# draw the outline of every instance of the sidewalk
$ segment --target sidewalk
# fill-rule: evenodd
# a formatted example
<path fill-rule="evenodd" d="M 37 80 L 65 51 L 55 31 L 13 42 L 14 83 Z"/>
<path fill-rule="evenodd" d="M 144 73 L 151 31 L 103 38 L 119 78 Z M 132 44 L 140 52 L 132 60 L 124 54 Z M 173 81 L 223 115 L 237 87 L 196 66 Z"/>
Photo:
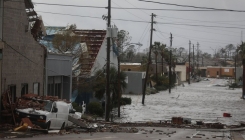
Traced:
<path fill-rule="evenodd" d="M 233 140 L 245 140 L 242 135 L 241 133 L 237 132 L 231 132 L 231 137 L 232 135 Z"/>

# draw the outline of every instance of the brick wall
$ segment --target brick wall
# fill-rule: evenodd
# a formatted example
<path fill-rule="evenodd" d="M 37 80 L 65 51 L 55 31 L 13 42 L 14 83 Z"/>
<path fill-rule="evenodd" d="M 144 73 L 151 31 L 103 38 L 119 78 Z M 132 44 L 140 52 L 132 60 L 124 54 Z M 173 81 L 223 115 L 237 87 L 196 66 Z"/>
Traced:
<path fill-rule="evenodd" d="M 26 58 L 22 56 L 5 44 L 5 48 L 3 50 L 3 54 L 2 77 L 2 90 L 7 89 L 8 85 L 16 85 L 16 94 L 18 98 L 21 94 L 21 88 L 22 83 L 28 83 L 28 93 L 33 93 L 33 83 L 40 83 L 39 91 L 40 95 L 43 95 L 43 85 L 44 77 L 43 79 L 44 71 L 44 49 L 39 43 L 35 41 L 30 32 L 31 31 L 25 32 L 25 26 L 28 25 L 28 22 L 25 10 L 24 0 L 19 0 L 18 2 L 6 1 L 4 3 L 4 11 L 3 34 L 3 39 L 6 43 L 10 45 L 19 52 L 31 60 L 31 61 L 27 60 Z"/>
<path fill-rule="evenodd" d="M 215 67 L 209 67 L 211 68 L 207 68 L 207 77 L 210 76 L 208 77 L 216 78 L 218 74 L 218 77 L 233 77 L 235 76 L 234 69 L 235 68 L 227 67 L 219 67 L 221 68 Z"/>

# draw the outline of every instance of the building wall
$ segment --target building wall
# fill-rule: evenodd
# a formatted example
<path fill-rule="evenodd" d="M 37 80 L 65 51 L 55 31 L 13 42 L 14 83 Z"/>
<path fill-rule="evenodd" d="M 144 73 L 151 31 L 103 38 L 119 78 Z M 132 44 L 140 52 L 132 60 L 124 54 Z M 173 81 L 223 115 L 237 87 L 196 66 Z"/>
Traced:
<path fill-rule="evenodd" d="M 182 82 L 187 80 L 186 77 L 186 72 L 187 74 L 186 67 L 185 65 L 176 65 L 175 71 L 178 72 L 179 80 L 180 81 Z"/>
<path fill-rule="evenodd" d="M 17 97 L 21 96 L 22 83 L 28 84 L 28 94 L 33 92 L 33 83 L 39 83 L 39 92 L 41 96 L 43 94 L 44 68 L 45 52 L 44 48 L 35 41 L 30 31 L 26 32 L 25 30 L 25 26 L 28 25 L 27 15 L 26 14 L 24 0 L 19 0 L 22 2 L 8 1 L 4 2 L 4 11 L 3 34 L 3 40 L 12 47 L 5 45 L 3 52 L 2 75 L 2 91 L 6 90 L 9 85 L 16 85 L 16 93 Z M 24 55 L 25 57 L 16 52 L 17 51 Z M 10 48 L 13 47 L 16 51 Z"/>
<path fill-rule="evenodd" d="M 72 56 L 56 54 L 48 54 L 47 57 L 46 67 L 47 75 L 46 79 L 47 83 L 45 95 L 58 96 L 61 98 L 65 99 L 70 100 L 72 89 Z"/>
<path fill-rule="evenodd" d="M 234 74 L 234 67 L 207 67 L 207 77 L 215 78 L 220 77 L 232 77 L 236 76 Z"/>
<path fill-rule="evenodd" d="M 130 71 L 128 70 L 133 71 L 139 71 L 137 72 L 143 71 L 143 69 L 141 65 L 135 65 L 123 64 L 123 63 L 120 65 L 121 71 Z"/>
<path fill-rule="evenodd" d="M 133 93 L 134 94 L 142 94 L 143 90 L 143 80 L 145 77 L 145 72 L 139 72 L 125 71 L 125 73 L 127 76 L 126 83 L 127 81 L 127 86 L 125 90 L 124 91 L 125 94 Z"/>

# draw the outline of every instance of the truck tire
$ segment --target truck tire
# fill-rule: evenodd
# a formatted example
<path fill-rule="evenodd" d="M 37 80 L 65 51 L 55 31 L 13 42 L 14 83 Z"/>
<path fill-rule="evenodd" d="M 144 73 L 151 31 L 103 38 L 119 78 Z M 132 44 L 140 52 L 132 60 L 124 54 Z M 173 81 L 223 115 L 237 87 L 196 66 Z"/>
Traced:
<path fill-rule="evenodd" d="M 65 121 L 62 125 L 60 130 L 64 130 L 65 128 Z"/>
<path fill-rule="evenodd" d="M 47 128 L 45 129 L 50 130 L 50 128 L 51 122 L 49 122 L 51 121 L 47 122 Z"/>

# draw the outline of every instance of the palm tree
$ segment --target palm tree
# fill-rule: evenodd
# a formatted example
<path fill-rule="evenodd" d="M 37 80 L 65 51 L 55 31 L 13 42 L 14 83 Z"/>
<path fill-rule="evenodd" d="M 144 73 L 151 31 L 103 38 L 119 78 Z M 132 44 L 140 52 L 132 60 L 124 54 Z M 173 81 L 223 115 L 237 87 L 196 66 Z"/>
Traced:
<path fill-rule="evenodd" d="M 242 95 L 242 99 L 244 99 L 245 93 L 245 83 L 244 85 L 245 77 L 245 44 L 243 41 L 242 44 L 238 47 L 239 53 L 242 59 L 243 71 L 243 88 Z"/>
<path fill-rule="evenodd" d="M 125 89 L 127 85 L 126 81 L 125 83 L 126 75 L 124 72 L 120 72 L 120 74 L 118 74 L 118 72 L 116 68 L 115 67 L 111 67 L 110 70 L 110 90 L 112 93 L 111 102 L 108 102 L 112 108 L 113 104 L 114 106 L 115 101 L 118 101 L 115 99 L 119 99 L 120 101 L 121 95 L 121 91 Z M 98 70 L 95 74 L 95 81 L 93 85 L 93 89 L 95 92 L 95 97 L 99 99 L 102 99 L 104 97 L 106 84 L 106 75 L 104 74 L 104 70 Z M 120 85 L 120 88 L 118 88 L 118 85 Z M 120 81 L 120 84 L 117 82 Z M 119 81 L 118 79 L 119 77 Z"/>

